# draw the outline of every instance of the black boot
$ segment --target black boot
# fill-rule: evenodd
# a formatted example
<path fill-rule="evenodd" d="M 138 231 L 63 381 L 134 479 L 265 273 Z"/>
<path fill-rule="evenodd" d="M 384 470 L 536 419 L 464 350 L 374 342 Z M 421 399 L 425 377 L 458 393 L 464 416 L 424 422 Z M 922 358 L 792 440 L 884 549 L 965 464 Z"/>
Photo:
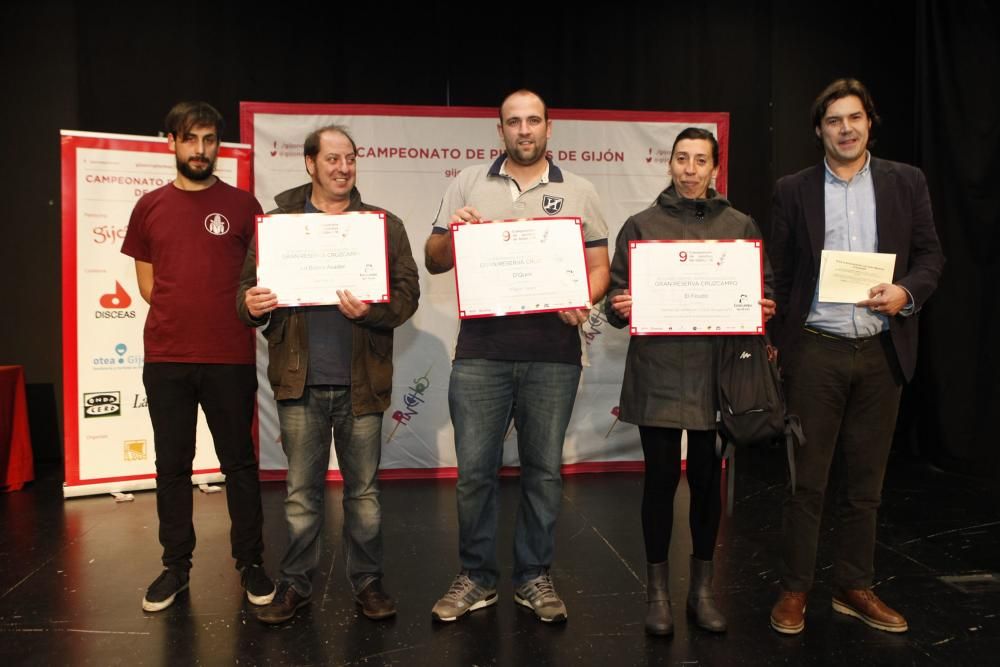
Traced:
<path fill-rule="evenodd" d="M 673 634 L 673 621 L 671 613 L 668 587 L 669 579 L 669 562 L 665 561 L 661 563 L 647 563 L 647 612 L 645 622 L 646 632 L 651 635 L 666 636 Z"/>
<path fill-rule="evenodd" d="M 687 603 L 687 610 L 694 619 L 696 625 L 703 629 L 713 632 L 725 632 L 727 628 L 726 620 L 714 603 L 712 590 L 713 568 L 713 562 L 701 560 L 691 556 L 691 575 L 690 588 Z"/>

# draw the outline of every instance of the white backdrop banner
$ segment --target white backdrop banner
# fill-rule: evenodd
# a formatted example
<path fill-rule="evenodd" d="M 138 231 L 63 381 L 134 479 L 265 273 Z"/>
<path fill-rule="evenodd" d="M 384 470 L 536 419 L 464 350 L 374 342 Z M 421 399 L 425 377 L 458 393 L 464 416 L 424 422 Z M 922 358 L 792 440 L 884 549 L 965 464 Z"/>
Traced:
<path fill-rule="evenodd" d="M 493 160 L 502 153 L 495 108 L 310 105 L 245 102 L 241 104 L 241 141 L 254 145 L 253 190 L 265 211 L 274 208 L 274 195 L 308 181 L 302 151 L 305 136 L 315 128 L 332 123 L 347 126 L 358 146 L 358 187 L 365 202 L 388 210 L 403 218 L 420 272 L 421 299 L 415 317 L 396 330 L 393 398 L 383 426 L 383 477 L 453 477 L 456 463 L 447 399 L 449 373 L 459 324 L 453 274 L 430 276 L 423 267 L 423 248 L 448 183 L 464 167 Z M 649 206 L 668 183 L 667 165 L 673 140 L 684 127 L 695 126 L 711 130 L 719 139 L 721 154 L 717 190 L 726 192 L 729 121 L 727 113 L 667 113 L 566 110 L 550 109 L 553 126 L 549 150 L 554 163 L 591 181 L 597 189 L 609 227 L 610 249 L 625 218 Z M 564 471 L 635 469 L 642 456 L 635 426 L 615 422 L 629 334 L 608 325 L 598 303 L 580 332 L 587 360 L 564 450 Z M 267 347 L 258 335 L 260 464 L 265 478 L 282 478 L 287 463 L 281 448 L 273 396 L 266 381 Z M 503 465 L 517 466 L 516 430 L 506 438 Z M 331 456 L 331 478 L 337 478 L 335 454 Z"/>
<path fill-rule="evenodd" d="M 120 252 L 133 206 L 144 193 L 170 183 L 176 174 L 175 160 L 164 138 L 94 133 L 62 130 L 61 135 L 62 191 L 63 343 L 65 474 L 64 497 L 153 488 L 155 484 L 153 438 L 142 380 L 143 354 L 143 328 L 148 308 L 138 291 L 133 260 Z M 222 144 L 215 172 L 223 181 L 248 190 L 250 185 L 250 149 L 246 145 Z M 200 411 L 193 481 L 197 483 L 222 479 L 209 430 Z"/>

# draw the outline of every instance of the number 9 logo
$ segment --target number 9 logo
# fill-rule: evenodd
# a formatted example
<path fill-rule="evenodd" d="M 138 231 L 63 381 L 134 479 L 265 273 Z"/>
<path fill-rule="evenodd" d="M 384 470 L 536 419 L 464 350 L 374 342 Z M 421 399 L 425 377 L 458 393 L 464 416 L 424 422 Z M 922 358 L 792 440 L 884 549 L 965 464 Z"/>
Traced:
<path fill-rule="evenodd" d="M 686 251 L 679 251 L 678 255 L 681 262 L 686 262 L 688 258 L 688 255 Z"/>

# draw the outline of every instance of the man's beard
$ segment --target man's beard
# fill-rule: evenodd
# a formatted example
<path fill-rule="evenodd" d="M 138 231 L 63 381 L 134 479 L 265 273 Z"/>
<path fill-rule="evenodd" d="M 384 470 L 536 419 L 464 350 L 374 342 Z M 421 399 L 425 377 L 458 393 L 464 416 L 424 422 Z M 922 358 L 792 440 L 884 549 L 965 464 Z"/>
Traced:
<path fill-rule="evenodd" d="M 203 181 L 212 176 L 215 164 L 211 161 L 209 161 L 206 168 L 202 170 L 196 170 L 187 162 L 183 162 L 177 159 L 177 170 L 188 179 L 194 181 Z"/>
<path fill-rule="evenodd" d="M 526 154 L 520 150 L 516 143 L 513 146 L 507 145 L 507 156 L 517 164 L 524 166 L 530 166 L 535 164 L 545 157 L 547 147 L 545 143 L 540 144 L 536 143 L 531 150 Z"/>

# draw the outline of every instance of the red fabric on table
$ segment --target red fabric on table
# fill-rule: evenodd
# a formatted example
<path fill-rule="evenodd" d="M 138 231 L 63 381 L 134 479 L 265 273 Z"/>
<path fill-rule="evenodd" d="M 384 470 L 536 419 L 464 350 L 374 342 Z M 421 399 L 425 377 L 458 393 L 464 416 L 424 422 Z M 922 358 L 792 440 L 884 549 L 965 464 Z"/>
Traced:
<path fill-rule="evenodd" d="M 0 366 L 0 491 L 19 491 L 25 483 L 33 480 L 34 475 L 32 445 L 31 447 L 23 366 Z"/>

